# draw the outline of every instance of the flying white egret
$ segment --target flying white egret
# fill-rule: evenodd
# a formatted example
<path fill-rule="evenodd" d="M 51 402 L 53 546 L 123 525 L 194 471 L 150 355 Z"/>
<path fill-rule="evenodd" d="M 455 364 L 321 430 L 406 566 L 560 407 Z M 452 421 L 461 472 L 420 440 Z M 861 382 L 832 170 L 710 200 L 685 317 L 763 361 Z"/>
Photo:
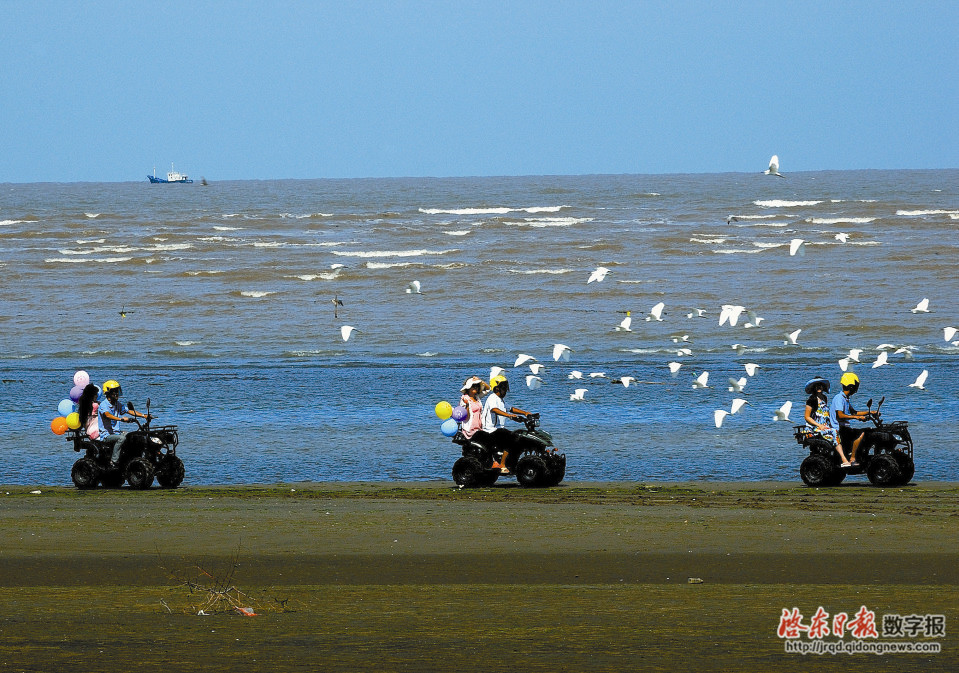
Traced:
<path fill-rule="evenodd" d="M 905 359 L 909 360 L 913 360 L 913 346 L 905 346 L 898 348 L 894 351 L 893 355 L 899 354 L 903 354 Z"/>
<path fill-rule="evenodd" d="M 753 363 L 747 363 L 743 365 L 747 374 L 747 375 L 751 377 L 755 375 L 757 370 L 760 368 L 760 365 Z"/>
<path fill-rule="evenodd" d="M 670 362 L 668 364 L 670 371 L 672 374 L 676 374 L 682 366 L 682 364 L 678 362 Z"/>
<path fill-rule="evenodd" d="M 849 366 L 850 362 L 850 358 L 846 357 L 838 360 L 838 364 L 842 372 L 848 371 Z"/>
<path fill-rule="evenodd" d="M 864 349 L 849 349 L 848 359 L 851 361 L 856 363 L 860 362 L 859 357 L 863 350 Z"/>
<path fill-rule="evenodd" d="M 786 421 L 790 420 L 789 416 L 792 406 L 792 401 L 786 401 L 775 413 L 773 420 L 776 421 Z"/>
<path fill-rule="evenodd" d="M 944 336 L 944 340 L 948 342 L 953 340 L 957 333 L 959 333 L 959 329 L 952 327 L 943 327 Z"/>
<path fill-rule="evenodd" d="M 631 383 L 636 380 L 635 377 L 629 376 L 623 376 L 618 379 L 611 380 L 611 383 L 618 383 L 623 384 L 624 388 L 628 388 Z"/>
<path fill-rule="evenodd" d="M 690 319 L 697 317 L 701 318 L 705 317 L 705 309 L 694 308 L 690 313 L 686 314 L 686 317 Z"/>
<path fill-rule="evenodd" d="M 756 311 L 748 311 L 749 320 L 750 321 L 744 324 L 744 328 L 760 327 L 759 326 L 765 319 L 754 312 Z"/>
<path fill-rule="evenodd" d="M 534 375 L 539 375 L 540 372 L 544 370 L 544 365 L 537 363 L 529 364 L 529 368 Z"/>
<path fill-rule="evenodd" d="M 584 400 L 584 397 L 588 389 L 580 388 L 579 389 L 575 389 L 574 393 L 570 395 L 570 401 L 580 401 Z"/>
<path fill-rule="evenodd" d="M 928 376 L 928 371 L 924 369 L 921 373 L 917 378 L 915 382 L 909 385 L 909 387 L 913 387 L 921 390 L 925 390 L 924 384 Z"/>
<path fill-rule="evenodd" d="M 849 234 L 842 232 L 840 232 L 836 234 L 834 238 L 842 243 L 846 243 L 848 239 Z"/>
<path fill-rule="evenodd" d="M 415 294 L 421 294 L 421 282 L 417 280 L 413 280 L 406 289 L 406 293 Z"/>
<path fill-rule="evenodd" d="M 805 253 L 804 241 L 803 239 L 795 238 L 790 241 L 789 250 L 790 256 L 794 256 L 798 254 L 803 257 Z"/>
<path fill-rule="evenodd" d="M 801 334 L 802 329 L 800 328 L 786 335 L 787 339 L 784 343 L 784 345 L 798 345 L 798 339 L 800 332 Z"/>
<path fill-rule="evenodd" d="M 604 372 L 592 372 L 588 374 L 589 378 L 606 378 L 606 373 Z"/>
<path fill-rule="evenodd" d="M 497 366 L 493 366 L 490 370 L 489 380 L 491 380 L 505 371 L 502 367 Z"/>
<path fill-rule="evenodd" d="M 778 155 L 773 155 L 770 160 L 769 164 L 768 169 L 763 172 L 766 175 L 773 175 L 781 178 L 785 177 L 779 173 L 779 160 Z"/>
<path fill-rule="evenodd" d="M 742 353 L 746 350 L 746 346 L 738 343 L 736 344 L 731 345 L 731 348 L 735 351 L 737 355 L 742 355 Z"/>
<path fill-rule="evenodd" d="M 588 279 L 587 284 L 594 282 L 602 282 L 610 271 L 608 268 L 600 266 L 595 269 L 591 274 Z"/>
<path fill-rule="evenodd" d="M 740 398 L 736 398 L 732 400 L 730 414 L 736 414 L 746 403 L 747 405 L 747 400 Z"/>
<path fill-rule="evenodd" d="M 708 372 L 704 371 L 695 379 L 692 385 L 693 389 L 704 389 L 710 387 L 707 385 L 709 374 Z"/>
<path fill-rule="evenodd" d="M 728 321 L 730 326 L 736 326 L 740 316 L 745 309 L 745 307 L 736 305 L 727 305 L 722 305 L 719 320 L 719 325 L 722 326 Z"/>
<path fill-rule="evenodd" d="M 689 334 L 684 334 L 682 335 L 678 335 L 671 337 L 672 343 L 689 342 Z"/>
<path fill-rule="evenodd" d="M 583 378 L 583 374 L 582 372 L 577 370 L 574 370 L 569 373 L 568 378 L 569 379 L 581 379 Z"/>
<path fill-rule="evenodd" d="M 646 317 L 646 321 L 654 320 L 662 322 L 662 313 L 665 306 L 664 302 L 659 302 L 650 309 L 650 315 Z"/>
<path fill-rule="evenodd" d="M 742 377 L 737 379 L 730 377 L 728 380 L 731 386 L 727 389 L 731 392 L 737 393 L 741 393 L 743 389 L 747 383 L 747 377 Z"/>
<path fill-rule="evenodd" d="M 919 302 L 915 308 L 911 309 L 911 313 L 928 313 L 929 299 L 925 298 Z"/>
<path fill-rule="evenodd" d="M 573 351 L 569 347 L 563 344 L 554 344 L 553 349 L 553 355 L 554 361 L 568 361 L 570 357 L 570 353 Z"/>
<path fill-rule="evenodd" d="M 691 349 L 687 348 L 682 348 L 677 351 L 677 356 L 690 356 L 693 354 L 692 353 Z"/>
<path fill-rule="evenodd" d="M 887 365 L 888 355 L 887 351 L 881 351 L 877 357 L 871 368 L 875 369 L 882 366 Z"/>
<path fill-rule="evenodd" d="M 714 411 L 714 423 L 717 428 L 721 428 L 724 418 L 729 414 L 725 410 L 719 409 Z"/>
<path fill-rule="evenodd" d="M 525 379 L 527 387 L 534 390 L 539 388 L 543 385 L 543 381 L 540 377 L 533 375 L 527 375 Z"/>
<path fill-rule="evenodd" d="M 629 311 L 626 311 L 626 317 L 615 328 L 616 331 L 620 331 L 631 332 L 631 325 L 632 319 Z"/>
<path fill-rule="evenodd" d="M 518 367 L 530 361 L 536 361 L 536 358 L 526 354 L 520 353 L 516 359 L 514 364 L 514 368 Z"/>
<path fill-rule="evenodd" d="M 340 327 L 341 336 L 344 342 L 348 341 L 355 329 L 353 326 L 345 325 Z"/>

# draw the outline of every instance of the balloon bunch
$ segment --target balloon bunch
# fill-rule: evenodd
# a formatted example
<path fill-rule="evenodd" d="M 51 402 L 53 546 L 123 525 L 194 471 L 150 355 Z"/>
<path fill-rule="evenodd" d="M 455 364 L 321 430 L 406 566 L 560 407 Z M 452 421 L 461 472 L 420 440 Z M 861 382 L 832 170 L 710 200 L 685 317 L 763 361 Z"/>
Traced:
<path fill-rule="evenodd" d="M 440 427 L 442 434 L 448 437 L 452 437 L 456 434 L 460 422 L 466 420 L 468 413 L 466 407 L 462 405 L 453 408 L 447 401 L 441 401 L 435 405 L 435 413 L 443 422 Z"/>
<path fill-rule="evenodd" d="M 86 371 L 80 370 L 75 373 L 73 380 L 74 385 L 69 392 L 69 397 L 60 401 L 57 407 L 59 415 L 51 421 L 50 428 L 55 435 L 63 435 L 66 431 L 79 429 L 81 425 L 77 403 L 81 396 L 85 387 L 90 383 L 90 377 Z M 97 439 L 99 435 L 99 428 L 93 428 L 87 434 L 93 439 Z M 98 405 L 94 403 L 92 412 L 96 413 Z"/>

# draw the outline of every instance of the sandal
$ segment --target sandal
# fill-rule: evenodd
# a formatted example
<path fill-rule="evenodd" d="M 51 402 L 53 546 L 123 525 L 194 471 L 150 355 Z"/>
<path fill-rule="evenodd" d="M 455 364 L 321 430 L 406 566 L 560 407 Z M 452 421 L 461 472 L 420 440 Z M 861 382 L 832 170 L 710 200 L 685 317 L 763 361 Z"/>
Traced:
<path fill-rule="evenodd" d="M 852 463 L 847 461 L 848 462 L 844 462 L 839 466 L 842 468 L 847 468 L 852 467 Z"/>

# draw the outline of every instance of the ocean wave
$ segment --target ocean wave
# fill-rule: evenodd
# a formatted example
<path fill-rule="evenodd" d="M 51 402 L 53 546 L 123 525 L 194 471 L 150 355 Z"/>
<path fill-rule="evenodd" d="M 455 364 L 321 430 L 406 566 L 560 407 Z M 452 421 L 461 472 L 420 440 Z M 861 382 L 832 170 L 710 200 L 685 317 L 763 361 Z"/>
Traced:
<path fill-rule="evenodd" d="M 426 351 L 428 352 L 426 352 L 415 354 L 419 357 L 434 357 L 438 355 L 438 352 Z"/>
<path fill-rule="evenodd" d="M 752 242 L 753 247 L 754 246 L 761 249 L 771 249 L 780 247 L 784 247 L 789 245 L 788 243 L 776 242 L 777 243 L 767 242 L 761 242 L 756 241 Z"/>
<path fill-rule="evenodd" d="M 285 213 L 281 213 L 280 216 L 281 219 L 304 219 L 317 218 L 332 217 L 334 214 L 320 213 L 297 214 Z"/>
<path fill-rule="evenodd" d="M 472 208 L 454 209 L 430 209 L 418 208 L 419 212 L 431 215 L 440 214 L 463 215 L 502 215 L 514 212 L 526 212 L 531 214 L 552 212 L 556 212 L 568 206 L 542 206 L 538 207 L 515 208 L 503 207 Z"/>
<path fill-rule="evenodd" d="M 193 341 L 190 341 L 186 340 L 188 341 L 175 341 L 174 343 L 179 346 L 190 346 L 196 344 L 200 342 Z"/>
<path fill-rule="evenodd" d="M 721 244 L 726 242 L 727 238 L 694 238 L 689 238 L 689 242 L 707 244 Z"/>
<path fill-rule="evenodd" d="M 757 200 L 752 202 L 757 206 L 775 208 L 784 207 L 791 207 L 812 206 L 820 204 L 824 201 L 818 200 L 788 201 L 787 200 Z"/>
<path fill-rule="evenodd" d="M 928 209 L 929 210 L 896 210 L 896 216 L 906 216 L 911 217 L 915 216 L 938 215 L 949 215 L 950 217 L 954 215 L 959 215 L 959 210 Z"/>
<path fill-rule="evenodd" d="M 257 248 L 277 248 L 286 247 L 288 243 L 277 241 L 254 241 L 251 245 Z"/>
<path fill-rule="evenodd" d="M 115 263 L 130 261 L 132 257 L 127 256 L 125 257 L 120 257 L 88 258 L 49 258 L 43 259 L 45 263 Z"/>
<path fill-rule="evenodd" d="M 87 240 L 79 239 L 75 242 L 79 245 L 97 244 L 101 244 L 105 243 L 106 239 L 91 239 Z"/>
<path fill-rule="evenodd" d="M 762 252 L 762 249 L 715 249 L 710 252 L 717 254 L 753 254 L 757 253 Z"/>
<path fill-rule="evenodd" d="M 94 219 L 98 217 L 99 217 L 100 213 L 84 213 L 84 214 L 87 218 Z"/>
<path fill-rule="evenodd" d="M 805 221 L 812 224 L 825 225 L 833 225 L 842 223 L 857 224 L 863 224 L 870 223 L 878 219 L 874 217 L 839 217 L 837 218 L 807 218 Z"/>
<path fill-rule="evenodd" d="M 260 298 L 275 294 L 275 291 L 240 291 L 239 294 L 241 296 L 255 298 Z"/>
<path fill-rule="evenodd" d="M 7 226 L 20 223 L 26 222 L 26 220 L 0 220 L 0 226 Z"/>
<path fill-rule="evenodd" d="M 293 278 L 305 281 L 311 281 L 319 279 L 322 280 L 332 280 L 336 279 L 338 275 L 338 271 L 331 272 L 327 272 L 316 274 L 307 274 L 291 276 L 285 276 L 288 278 Z"/>
<path fill-rule="evenodd" d="M 526 218 L 521 222 L 516 221 L 512 222 L 506 222 L 506 224 L 514 226 L 528 226 L 534 228 L 559 227 L 566 227 L 581 223 L 593 221 L 593 218 L 578 218 L 569 217 L 565 218 Z"/>
<path fill-rule="evenodd" d="M 242 230 L 242 227 L 233 227 L 218 225 L 214 225 L 212 229 L 219 231 L 231 231 Z"/>
<path fill-rule="evenodd" d="M 761 222 L 757 222 L 742 224 L 736 224 L 732 225 L 740 228 L 747 227 L 779 227 L 788 226 L 791 222 L 781 221 L 765 221 Z"/>
<path fill-rule="evenodd" d="M 415 249 L 417 250 L 395 251 L 340 251 L 332 250 L 332 254 L 339 256 L 365 258 L 402 257 L 412 257 L 438 255 L 442 255 L 460 251 L 456 249 L 433 250 L 427 249 Z"/>
<path fill-rule="evenodd" d="M 442 232 L 447 235 L 454 236 L 464 236 L 472 233 L 471 230 L 452 230 Z"/>
<path fill-rule="evenodd" d="M 225 270 L 198 270 L 194 271 L 185 271 L 186 275 L 192 276 L 207 275 L 215 275 L 225 273 Z"/>
<path fill-rule="evenodd" d="M 542 269 L 532 270 L 512 269 L 508 269 L 509 273 L 528 275 L 538 275 L 542 274 L 553 275 L 559 275 L 573 272 L 573 269 Z"/>
<path fill-rule="evenodd" d="M 744 220 L 752 220 L 771 219 L 777 217 L 777 215 L 767 214 L 763 215 L 738 215 L 732 216 L 729 218 L 733 221 Z"/>
<path fill-rule="evenodd" d="M 399 268 L 415 266 L 425 266 L 421 263 L 407 262 L 388 263 L 382 262 L 368 262 L 364 265 L 369 269 L 382 269 Z"/>

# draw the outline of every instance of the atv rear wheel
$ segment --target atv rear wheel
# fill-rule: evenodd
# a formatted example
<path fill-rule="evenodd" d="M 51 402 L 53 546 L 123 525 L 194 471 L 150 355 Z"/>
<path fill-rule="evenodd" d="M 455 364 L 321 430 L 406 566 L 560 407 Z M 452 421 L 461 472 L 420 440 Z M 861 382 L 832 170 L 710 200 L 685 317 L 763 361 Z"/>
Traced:
<path fill-rule="evenodd" d="M 160 461 L 156 473 L 156 478 L 161 488 L 177 488 L 182 482 L 185 476 L 185 468 L 181 459 L 175 455 L 166 455 Z"/>
<path fill-rule="evenodd" d="M 454 464 L 452 470 L 452 476 L 455 483 L 459 486 L 469 488 L 484 485 L 485 471 L 477 458 L 470 456 L 465 456 L 458 459 Z"/>
<path fill-rule="evenodd" d="M 901 475 L 899 481 L 899 485 L 907 485 L 912 479 L 915 472 L 915 467 L 913 459 L 906 455 L 901 453 L 895 453 L 894 456 L 900 470 Z"/>
<path fill-rule="evenodd" d="M 871 483 L 876 486 L 890 486 L 897 485 L 902 476 L 899 465 L 894 457 L 889 454 L 884 453 L 876 456 L 871 459 L 867 468 L 867 475 Z"/>
<path fill-rule="evenodd" d="M 549 472 L 546 463 L 541 456 L 534 455 L 525 455 L 517 463 L 515 470 L 519 484 L 524 487 L 539 487 L 548 485 L 546 482 Z"/>
<path fill-rule="evenodd" d="M 133 459 L 127 464 L 125 472 L 126 480 L 132 489 L 143 490 L 150 488 L 154 480 L 154 467 L 146 458 L 138 457 Z"/>
<path fill-rule="evenodd" d="M 77 488 L 83 490 L 92 489 L 96 487 L 99 479 L 99 468 L 91 458 L 84 457 L 76 461 L 72 467 L 71 478 Z"/>
<path fill-rule="evenodd" d="M 801 462 L 800 471 L 800 476 L 805 484 L 812 487 L 822 487 L 832 485 L 830 479 L 833 468 L 829 460 L 820 455 L 810 455 Z"/>

